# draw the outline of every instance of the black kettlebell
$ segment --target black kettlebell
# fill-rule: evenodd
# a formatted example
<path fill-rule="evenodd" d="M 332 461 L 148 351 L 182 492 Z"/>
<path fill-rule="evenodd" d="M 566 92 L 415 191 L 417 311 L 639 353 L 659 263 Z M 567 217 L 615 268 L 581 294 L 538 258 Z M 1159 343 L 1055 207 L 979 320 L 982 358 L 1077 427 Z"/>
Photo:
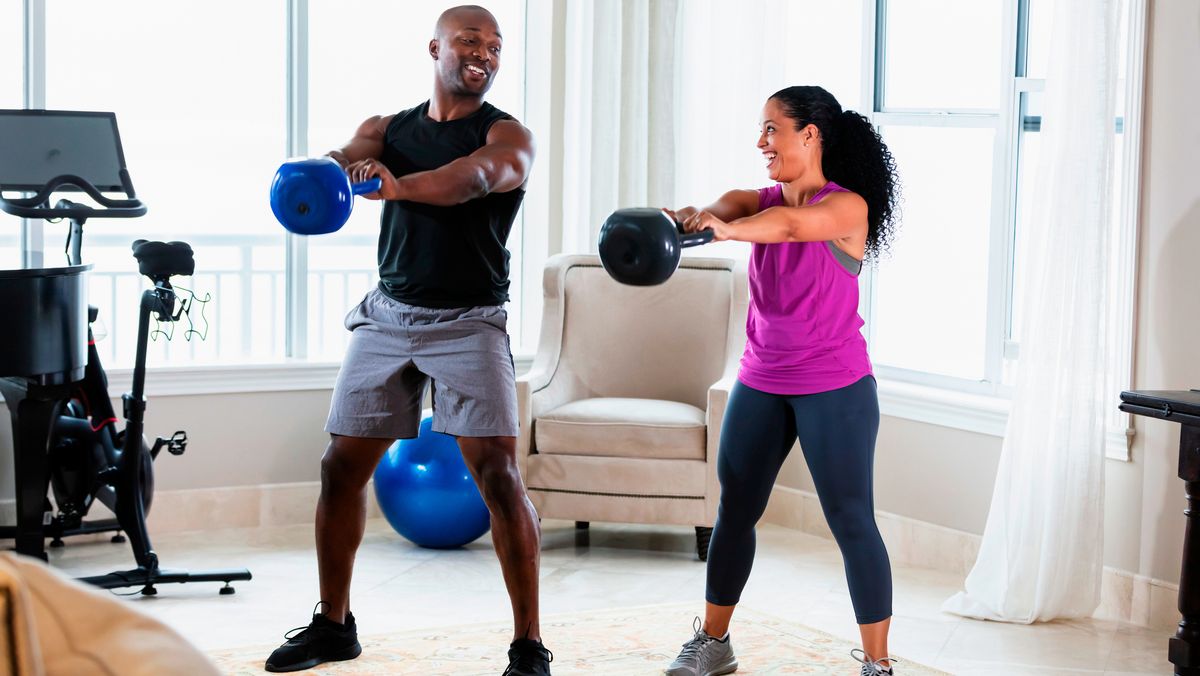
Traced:
<path fill-rule="evenodd" d="M 607 218 L 600 231 L 598 244 L 600 259 L 605 270 L 619 283 L 638 286 L 649 286 L 661 284 L 671 277 L 680 262 L 682 248 L 701 245 L 712 241 L 714 234 L 710 229 L 692 233 L 684 233 L 681 226 L 662 210 L 651 208 L 626 208 L 615 211 Z"/>

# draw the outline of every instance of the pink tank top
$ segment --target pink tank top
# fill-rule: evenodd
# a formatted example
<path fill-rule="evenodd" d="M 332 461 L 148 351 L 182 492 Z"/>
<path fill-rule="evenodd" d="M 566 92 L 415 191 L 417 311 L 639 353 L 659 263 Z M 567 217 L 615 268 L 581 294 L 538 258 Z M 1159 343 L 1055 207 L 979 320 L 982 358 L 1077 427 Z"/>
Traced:
<path fill-rule="evenodd" d="M 834 390 L 847 386 L 872 373 L 865 340 L 860 330 L 864 323 L 858 314 L 859 296 L 858 277 L 837 259 L 829 241 L 753 244 L 749 272 L 750 301 L 747 322 L 747 340 L 738 379 L 749 387 L 772 394 L 789 395 L 809 394 Z M 781 184 L 759 190 L 759 210 L 784 204 Z M 830 181 L 807 204 L 813 205 L 832 192 L 849 192 Z"/>

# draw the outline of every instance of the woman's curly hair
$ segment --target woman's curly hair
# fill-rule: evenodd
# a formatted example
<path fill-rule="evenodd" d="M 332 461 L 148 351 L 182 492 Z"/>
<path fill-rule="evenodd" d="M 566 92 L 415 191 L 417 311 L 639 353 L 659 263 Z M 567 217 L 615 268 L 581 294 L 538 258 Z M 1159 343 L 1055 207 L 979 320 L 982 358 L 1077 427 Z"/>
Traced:
<path fill-rule="evenodd" d="M 823 146 L 822 171 L 828 179 L 862 197 L 868 205 L 868 230 L 865 259 L 873 261 L 889 250 L 897 224 L 899 192 L 899 182 L 894 158 L 868 118 L 854 111 L 843 109 L 834 96 L 820 86 L 792 86 L 776 92 L 771 98 L 779 102 L 788 117 L 794 121 L 797 131 L 812 123 L 818 128 Z"/>

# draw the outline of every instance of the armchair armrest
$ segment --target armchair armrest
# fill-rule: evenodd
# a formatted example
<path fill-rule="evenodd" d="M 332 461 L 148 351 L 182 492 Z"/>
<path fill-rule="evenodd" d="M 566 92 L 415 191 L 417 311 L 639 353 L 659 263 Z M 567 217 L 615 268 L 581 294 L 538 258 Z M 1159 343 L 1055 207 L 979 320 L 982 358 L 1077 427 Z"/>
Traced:
<path fill-rule="evenodd" d="M 706 517 L 710 526 L 715 522 L 719 503 L 720 487 L 717 472 L 717 463 L 721 429 L 730 392 L 736 381 L 736 370 L 727 370 L 723 377 L 709 388 L 707 396 L 706 423 L 706 474 L 705 507 Z"/>
<path fill-rule="evenodd" d="M 517 378 L 516 386 L 519 424 L 520 428 L 517 444 L 518 463 L 524 476 L 526 459 L 533 451 L 532 433 L 533 421 L 539 413 L 567 403 L 575 398 L 575 388 L 568 377 L 554 378 L 559 374 L 562 350 L 565 275 L 572 265 L 590 262 L 590 257 L 559 254 L 551 257 L 547 262 L 543 272 L 543 311 L 537 350 L 530 370 Z"/>
<path fill-rule="evenodd" d="M 526 459 L 532 450 L 533 393 L 548 387 L 553 374 L 543 369 L 539 369 L 536 364 L 532 369 L 516 378 L 516 389 L 519 427 L 516 452 L 518 463 L 522 476 L 526 476 Z"/>

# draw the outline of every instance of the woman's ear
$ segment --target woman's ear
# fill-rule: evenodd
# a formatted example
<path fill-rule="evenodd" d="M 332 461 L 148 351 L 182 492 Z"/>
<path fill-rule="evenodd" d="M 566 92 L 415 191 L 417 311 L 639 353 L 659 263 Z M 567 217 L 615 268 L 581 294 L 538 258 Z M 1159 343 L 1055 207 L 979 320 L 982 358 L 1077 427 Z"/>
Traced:
<path fill-rule="evenodd" d="M 805 145 L 814 145 L 819 142 L 820 134 L 818 127 L 814 124 L 810 123 L 802 130 L 801 136 Z"/>

